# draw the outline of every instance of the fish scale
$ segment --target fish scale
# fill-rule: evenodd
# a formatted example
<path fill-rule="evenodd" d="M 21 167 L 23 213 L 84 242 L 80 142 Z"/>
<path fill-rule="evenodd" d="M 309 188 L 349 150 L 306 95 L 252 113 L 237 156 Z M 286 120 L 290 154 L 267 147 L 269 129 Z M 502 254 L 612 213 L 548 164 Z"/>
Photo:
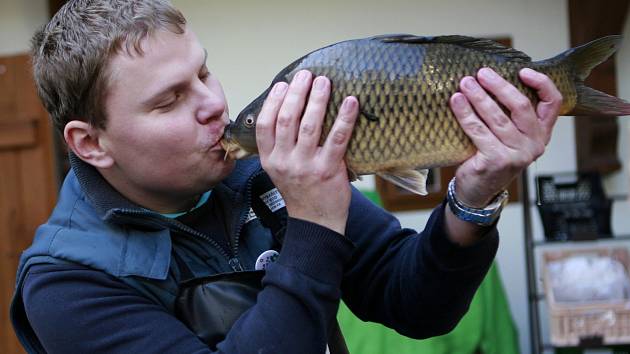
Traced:
<path fill-rule="evenodd" d="M 348 96 L 356 96 L 360 104 L 360 115 L 355 125 L 345 158 L 349 170 L 357 175 L 376 173 L 392 177 L 408 176 L 412 170 L 458 164 L 470 157 L 476 149 L 459 124 L 449 105 L 450 98 L 459 88 L 459 81 L 466 76 L 474 76 L 481 67 L 490 67 L 536 104 L 538 99 L 537 94 L 521 82 L 518 76 L 519 69 L 529 67 L 549 76 L 563 96 L 560 114 L 629 115 L 630 107 L 628 103 L 585 86 L 584 80 L 592 68 L 610 56 L 618 48 L 620 36 L 608 36 L 565 52 L 546 60 L 534 62 L 525 54 L 491 41 L 462 36 L 423 37 L 408 35 L 386 35 L 337 43 L 312 52 L 295 61 L 280 72 L 267 90 L 246 107 L 226 130 L 222 145 L 229 155 L 237 159 L 256 152 L 255 130 L 254 122 L 271 87 L 278 81 L 290 81 L 299 70 L 307 69 L 317 76 L 323 75 L 329 78 L 332 84 L 331 96 L 323 123 L 320 144 L 324 142 L 332 127 L 343 99 Z M 393 182 L 416 193 L 420 191 L 415 182 L 406 182 L 405 177 Z M 509 109 L 501 106 L 509 116 Z"/>

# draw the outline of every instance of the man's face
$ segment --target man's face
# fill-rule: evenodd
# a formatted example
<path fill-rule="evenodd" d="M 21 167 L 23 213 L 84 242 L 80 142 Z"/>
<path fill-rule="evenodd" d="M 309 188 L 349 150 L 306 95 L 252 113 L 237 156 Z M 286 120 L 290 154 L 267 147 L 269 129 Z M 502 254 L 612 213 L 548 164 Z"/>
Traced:
<path fill-rule="evenodd" d="M 142 42 L 143 55 L 129 55 L 123 51 L 112 58 L 109 64 L 111 74 L 106 99 L 107 128 L 99 133 L 101 144 L 114 161 L 113 167 L 99 170 L 116 188 L 129 198 L 143 206 L 164 211 L 186 199 L 208 190 L 228 175 L 233 167 L 233 161 L 224 161 L 224 152 L 219 143 L 228 119 L 226 100 L 220 82 L 205 68 L 206 54 L 192 31 L 188 30 L 183 34 L 175 34 L 168 31 L 159 31 Z"/>

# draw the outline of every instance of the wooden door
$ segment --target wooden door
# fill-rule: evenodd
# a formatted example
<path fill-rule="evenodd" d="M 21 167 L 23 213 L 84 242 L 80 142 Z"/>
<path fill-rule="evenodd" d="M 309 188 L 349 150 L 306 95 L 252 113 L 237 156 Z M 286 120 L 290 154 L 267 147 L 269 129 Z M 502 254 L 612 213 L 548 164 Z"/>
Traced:
<path fill-rule="evenodd" d="M 15 275 L 20 254 L 31 242 L 36 228 L 47 219 L 56 199 L 56 180 L 53 170 L 52 135 L 48 117 L 37 96 L 31 73 L 29 58 L 26 54 L 8 57 L 0 57 L 0 353 L 14 354 L 24 352 L 16 338 L 9 319 L 9 307 L 14 290 Z"/>
<path fill-rule="evenodd" d="M 588 171 L 609 174 L 622 168 L 618 155 L 617 143 L 618 139 L 618 128 L 617 117 L 594 116 L 575 116 L 575 134 L 577 162 L 578 171 Z M 572 48 L 603 36 L 623 33 L 630 4 L 627 0 L 609 0 L 605 2 L 598 0 L 569 0 L 568 4 L 571 40 Z M 609 94 L 616 96 L 617 76 L 614 55 L 608 60 L 594 68 L 586 81 L 586 85 Z"/>

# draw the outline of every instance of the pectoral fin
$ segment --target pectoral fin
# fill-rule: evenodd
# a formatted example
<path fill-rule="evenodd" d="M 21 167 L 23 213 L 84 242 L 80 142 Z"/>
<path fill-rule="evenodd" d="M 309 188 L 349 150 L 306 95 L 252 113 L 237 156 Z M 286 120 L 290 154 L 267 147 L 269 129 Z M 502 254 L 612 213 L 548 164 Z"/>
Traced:
<path fill-rule="evenodd" d="M 375 173 L 382 178 L 404 189 L 416 194 L 423 195 L 427 195 L 426 184 L 429 170 L 427 169 L 418 170 L 410 169 L 393 169 Z"/>

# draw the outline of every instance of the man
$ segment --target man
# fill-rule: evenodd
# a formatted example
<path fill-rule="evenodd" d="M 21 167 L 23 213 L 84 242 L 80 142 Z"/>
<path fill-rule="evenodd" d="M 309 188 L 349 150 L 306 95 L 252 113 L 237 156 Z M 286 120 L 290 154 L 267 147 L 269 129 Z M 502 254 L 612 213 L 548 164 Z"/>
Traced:
<path fill-rule="evenodd" d="M 78 0 L 67 3 L 34 38 L 34 71 L 41 98 L 70 149 L 71 169 L 60 192 L 59 202 L 48 222 L 39 228 L 32 246 L 22 255 L 11 315 L 18 336 L 28 352 L 127 353 L 303 353 L 342 352 L 334 319 L 341 297 L 361 319 L 381 322 L 415 339 L 448 333 L 465 312 L 499 245 L 495 225 L 503 190 L 514 176 L 544 152 L 562 98 L 547 76 L 523 69 L 521 79 L 539 92 L 541 102 L 535 107 L 509 83 L 487 69 L 462 80 L 462 90 L 451 98 L 451 108 L 479 151 L 458 168 L 451 195 L 452 207 L 438 206 L 421 235 L 401 227 L 395 218 L 367 201 L 349 185 L 343 157 L 360 105 L 353 96 L 345 99 L 332 131 L 323 146 L 318 146 L 321 124 L 330 93 L 330 81 L 301 71 L 290 83 L 276 84 L 258 117 L 257 132 L 261 167 L 257 160 L 227 162 L 218 142 L 228 121 L 225 99 L 220 84 L 204 65 L 207 55 L 182 15 L 166 1 Z M 183 289 L 200 279 L 204 281 L 203 317 Z M 253 296 L 246 300 L 245 278 L 263 275 Z M 487 219 L 470 221 L 466 216 L 486 207 Z M 278 259 L 256 273 L 257 264 L 273 260 Z M 512 113 L 508 118 L 491 94 Z"/>

